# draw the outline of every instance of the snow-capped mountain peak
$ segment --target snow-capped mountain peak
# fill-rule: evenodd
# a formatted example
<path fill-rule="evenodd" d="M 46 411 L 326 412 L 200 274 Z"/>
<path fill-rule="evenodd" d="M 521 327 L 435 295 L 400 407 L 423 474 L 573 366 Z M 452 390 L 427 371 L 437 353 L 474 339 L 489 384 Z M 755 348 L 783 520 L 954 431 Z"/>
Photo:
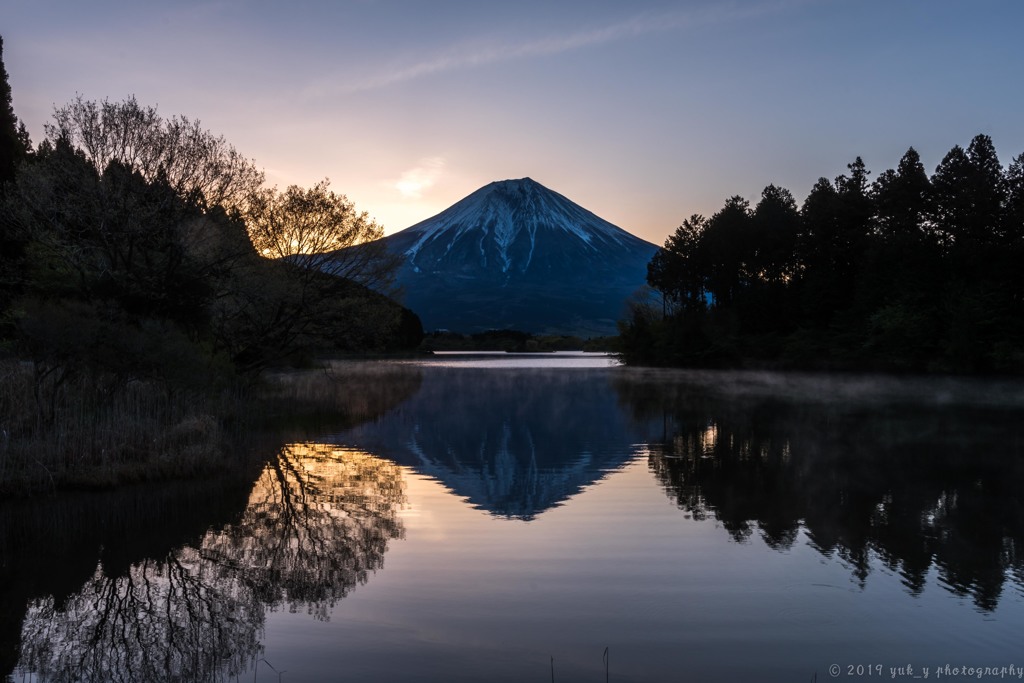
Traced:
<path fill-rule="evenodd" d="M 597 252 L 602 246 L 622 245 L 636 238 L 530 178 L 494 182 L 481 188 L 439 214 L 393 236 L 393 240 L 403 245 L 403 251 L 414 269 L 433 270 L 454 254 L 463 269 L 472 261 L 482 270 L 505 273 L 525 273 L 530 270 L 539 244 L 565 251 Z"/>
<path fill-rule="evenodd" d="M 647 266 L 657 247 L 615 226 L 530 178 L 490 182 L 439 214 L 383 239 L 390 253 L 405 257 L 396 279 L 404 293 L 404 303 L 419 315 L 426 330 L 445 329 L 462 332 L 508 328 L 537 333 L 572 334 L 584 337 L 616 333 L 616 321 L 623 315 L 626 301 L 645 282 Z"/>

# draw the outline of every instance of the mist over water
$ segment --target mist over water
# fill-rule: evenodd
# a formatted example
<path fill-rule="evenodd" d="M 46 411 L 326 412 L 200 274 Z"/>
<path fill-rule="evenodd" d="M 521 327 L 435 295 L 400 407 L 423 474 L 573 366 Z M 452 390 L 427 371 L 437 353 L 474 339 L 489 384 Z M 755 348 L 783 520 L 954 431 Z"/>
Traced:
<path fill-rule="evenodd" d="M 472 355 L 391 364 L 381 378 L 415 378 L 360 426 L 291 432 L 238 478 L 203 486 L 0 506 L 1 672 L 32 680 L 278 680 L 334 680 L 513 681 L 550 680 L 553 657 L 556 680 L 600 680 L 610 649 L 609 680 L 792 681 L 830 678 L 829 668 L 863 665 L 880 667 L 1009 664 L 1024 626 L 1024 509 L 1018 487 L 1024 479 L 1024 385 L 1011 381 L 729 372 L 657 371 L 618 367 L 605 356 L 572 354 Z M 329 370 L 340 379 L 351 369 L 342 362 Z"/>

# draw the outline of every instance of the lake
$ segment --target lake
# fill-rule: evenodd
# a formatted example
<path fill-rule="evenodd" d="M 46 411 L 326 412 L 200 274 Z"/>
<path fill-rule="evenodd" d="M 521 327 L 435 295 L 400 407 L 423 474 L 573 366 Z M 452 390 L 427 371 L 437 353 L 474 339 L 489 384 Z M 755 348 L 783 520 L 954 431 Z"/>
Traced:
<path fill-rule="evenodd" d="M 403 390 L 371 420 L 346 429 L 327 422 L 282 431 L 238 471 L 201 481 L 0 505 L 0 673 L 18 681 L 770 681 L 1021 678 L 1024 665 L 1024 383 L 998 380 L 628 369 L 599 354 L 554 354 L 441 354 L 422 360 L 332 364 L 333 377 L 386 370 L 383 382 L 401 375 Z"/>

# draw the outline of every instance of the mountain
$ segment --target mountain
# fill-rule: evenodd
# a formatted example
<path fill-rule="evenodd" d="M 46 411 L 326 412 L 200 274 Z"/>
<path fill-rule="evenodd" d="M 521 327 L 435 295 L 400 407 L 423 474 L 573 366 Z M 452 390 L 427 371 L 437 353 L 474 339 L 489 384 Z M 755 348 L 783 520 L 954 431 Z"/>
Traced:
<path fill-rule="evenodd" d="M 404 303 L 421 317 L 425 330 L 446 329 L 465 333 L 508 328 L 536 333 L 573 334 L 583 337 L 616 334 L 616 321 L 623 315 L 625 302 L 646 280 L 646 266 L 658 247 L 621 229 L 529 178 L 492 182 L 437 215 L 385 239 L 390 251 L 406 257 L 396 279 L 404 291 Z"/>

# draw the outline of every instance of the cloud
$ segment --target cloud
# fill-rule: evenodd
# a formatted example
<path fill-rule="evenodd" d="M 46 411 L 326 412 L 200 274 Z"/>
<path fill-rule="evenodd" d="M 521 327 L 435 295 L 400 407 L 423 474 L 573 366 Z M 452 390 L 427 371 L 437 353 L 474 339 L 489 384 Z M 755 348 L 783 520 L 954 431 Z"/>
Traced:
<path fill-rule="evenodd" d="M 436 74 L 480 67 L 503 62 L 557 54 L 634 38 L 655 33 L 661 33 L 711 24 L 741 21 L 788 10 L 793 7 L 811 3 L 817 0 L 773 0 L 769 2 L 737 3 L 715 3 L 703 8 L 660 13 L 643 13 L 613 24 L 518 42 L 483 46 L 478 42 L 463 45 L 415 63 L 400 66 L 347 83 L 323 83 L 307 88 L 307 95 L 318 96 L 333 94 L 347 95 L 374 90 Z"/>
<path fill-rule="evenodd" d="M 434 185 L 444 169 L 445 160 L 440 157 L 421 159 L 417 166 L 402 173 L 399 179 L 393 185 L 405 199 L 421 199 L 424 192 Z"/>

